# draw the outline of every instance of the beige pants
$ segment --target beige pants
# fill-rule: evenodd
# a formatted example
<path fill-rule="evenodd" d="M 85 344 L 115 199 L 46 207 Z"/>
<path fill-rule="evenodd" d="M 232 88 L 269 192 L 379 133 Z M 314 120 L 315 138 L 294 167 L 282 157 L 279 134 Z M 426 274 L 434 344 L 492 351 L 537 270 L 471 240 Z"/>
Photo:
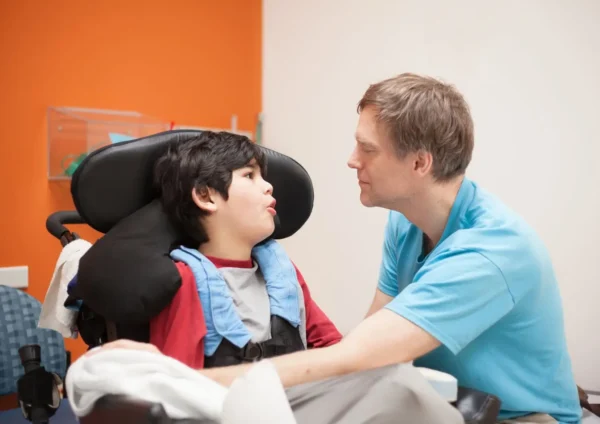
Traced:
<path fill-rule="evenodd" d="M 499 422 L 499 424 L 555 424 L 558 422 L 553 418 L 546 414 L 534 414 L 518 418 Z"/>
<path fill-rule="evenodd" d="M 433 388 L 416 368 L 409 364 L 402 364 L 365 371 L 293 387 L 286 390 L 287 396 L 298 424 L 387 424 L 391 423 L 402 424 L 464 424 L 464 420 L 459 411 L 437 394 Z"/>

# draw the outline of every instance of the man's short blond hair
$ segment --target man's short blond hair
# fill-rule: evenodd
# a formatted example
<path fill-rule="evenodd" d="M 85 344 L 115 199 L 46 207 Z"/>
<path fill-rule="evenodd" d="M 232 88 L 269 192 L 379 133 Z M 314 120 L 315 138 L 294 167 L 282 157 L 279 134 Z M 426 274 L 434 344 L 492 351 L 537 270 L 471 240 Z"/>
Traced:
<path fill-rule="evenodd" d="M 433 176 L 439 181 L 446 181 L 464 173 L 471 160 L 474 143 L 474 126 L 468 105 L 460 92 L 450 85 L 431 77 L 405 73 L 374 84 L 369 87 L 358 104 L 359 114 L 366 106 L 373 106 L 376 110 L 378 120 L 388 132 L 394 144 L 397 153 L 401 158 L 408 153 L 423 150 L 430 152 L 433 157 Z"/>

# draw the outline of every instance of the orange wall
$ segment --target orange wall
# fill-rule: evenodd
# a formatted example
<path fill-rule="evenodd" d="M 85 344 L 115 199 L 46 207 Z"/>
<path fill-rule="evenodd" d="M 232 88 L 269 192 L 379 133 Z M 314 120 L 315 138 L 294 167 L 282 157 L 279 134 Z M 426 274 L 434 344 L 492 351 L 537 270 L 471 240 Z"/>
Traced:
<path fill-rule="evenodd" d="M 68 183 L 48 182 L 47 177 L 46 107 L 51 105 L 130 110 L 134 110 L 180 124 L 229 128 L 231 115 L 238 114 L 238 128 L 253 131 L 256 117 L 261 108 L 261 0 L 174 0 L 170 2 L 154 0 L 86 1 L 63 0 L 53 1 L 20 0 L 0 2 L 0 266 L 29 265 L 29 294 L 43 300 L 61 249 L 60 243 L 45 231 L 45 220 L 48 215 L 57 210 L 73 209 Z M 67 346 L 77 358 L 86 348 L 81 341 L 67 340 Z M 84 226 L 74 226 L 75 231 L 93 242 L 99 235 Z"/>

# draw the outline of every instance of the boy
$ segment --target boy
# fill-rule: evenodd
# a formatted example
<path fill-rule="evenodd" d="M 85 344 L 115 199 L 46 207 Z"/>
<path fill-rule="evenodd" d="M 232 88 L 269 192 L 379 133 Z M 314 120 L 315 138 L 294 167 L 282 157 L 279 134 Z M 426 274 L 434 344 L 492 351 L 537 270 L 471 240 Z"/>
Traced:
<path fill-rule="evenodd" d="M 264 180 L 267 164 L 262 150 L 244 136 L 206 131 L 193 139 L 173 143 L 156 163 L 154 176 L 164 207 L 170 217 L 193 241 L 173 251 L 172 256 L 182 277 L 181 287 L 171 302 L 150 324 L 150 342 L 162 352 L 194 368 L 203 368 L 235 364 L 304 349 L 330 346 L 343 338 L 334 325 L 312 299 L 304 279 L 276 242 L 270 241 L 258 246 L 273 233 L 276 202 L 271 184 Z"/>

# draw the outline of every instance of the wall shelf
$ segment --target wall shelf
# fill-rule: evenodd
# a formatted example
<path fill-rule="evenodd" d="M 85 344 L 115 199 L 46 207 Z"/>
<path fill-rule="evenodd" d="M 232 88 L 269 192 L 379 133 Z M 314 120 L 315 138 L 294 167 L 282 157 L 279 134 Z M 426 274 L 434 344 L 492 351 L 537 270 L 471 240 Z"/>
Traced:
<path fill-rule="evenodd" d="M 49 180 L 69 180 L 80 162 L 93 151 L 106 145 L 159 133 L 170 129 L 171 124 L 133 111 L 123 111 L 68 107 L 48 107 L 47 114 L 48 172 Z"/>

